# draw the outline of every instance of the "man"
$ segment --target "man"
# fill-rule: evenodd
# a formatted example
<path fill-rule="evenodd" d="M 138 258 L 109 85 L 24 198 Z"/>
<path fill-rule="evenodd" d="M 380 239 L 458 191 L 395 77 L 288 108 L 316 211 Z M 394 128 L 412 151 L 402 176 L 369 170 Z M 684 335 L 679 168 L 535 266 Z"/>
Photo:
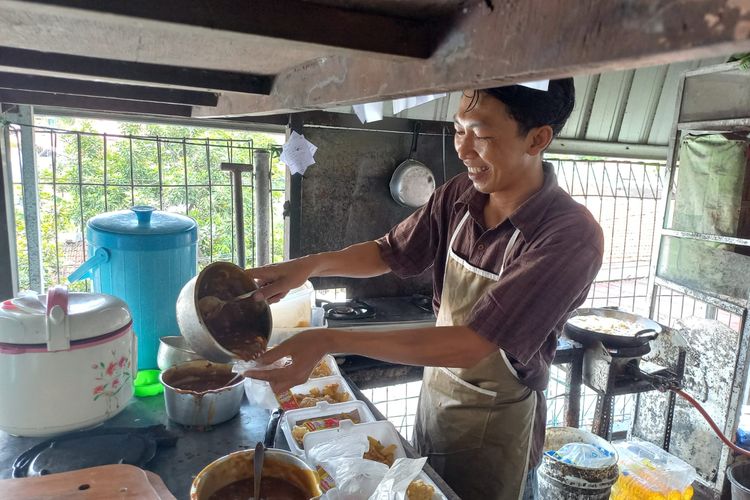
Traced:
<path fill-rule="evenodd" d="M 569 313 L 581 304 L 602 263 L 603 241 L 601 229 L 589 212 L 558 187 L 551 166 L 542 162 L 542 154 L 563 126 L 574 106 L 573 79 L 551 81 L 547 92 L 516 85 L 465 93 L 455 118 L 455 149 L 468 170 L 437 189 L 429 202 L 379 240 L 357 244 L 340 251 L 321 253 L 247 272 L 261 283 L 261 293 L 272 303 L 311 276 L 371 277 L 390 272 L 409 277 L 432 267 L 437 327 L 387 332 L 348 332 L 330 329 L 305 331 L 266 353 L 261 360 L 268 363 L 290 354 L 293 364 L 275 371 L 247 373 L 253 377 L 268 380 L 278 392 L 305 381 L 318 360 L 326 353 L 347 352 L 391 362 L 426 366 L 415 427 L 415 445 L 460 497 L 467 499 L 504 499 L 535 498 L 536 470 L 541 458 L 546 414 L 544 395 L 558 335 Z"/>

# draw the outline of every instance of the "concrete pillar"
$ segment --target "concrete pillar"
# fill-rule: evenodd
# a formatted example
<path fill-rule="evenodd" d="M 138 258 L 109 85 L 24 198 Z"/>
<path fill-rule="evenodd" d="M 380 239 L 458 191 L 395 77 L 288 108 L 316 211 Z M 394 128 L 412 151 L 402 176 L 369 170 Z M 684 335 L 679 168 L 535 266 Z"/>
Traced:
<path fill-rule="evenodd" d="M 254 152 L 254 174 L 255 236 L 255 266 L 261 266 L 271 263 L 271 243 L 272 236 L 270 224 L 271 214 L 271 172 L 270 151 L 257 149 Z"/>

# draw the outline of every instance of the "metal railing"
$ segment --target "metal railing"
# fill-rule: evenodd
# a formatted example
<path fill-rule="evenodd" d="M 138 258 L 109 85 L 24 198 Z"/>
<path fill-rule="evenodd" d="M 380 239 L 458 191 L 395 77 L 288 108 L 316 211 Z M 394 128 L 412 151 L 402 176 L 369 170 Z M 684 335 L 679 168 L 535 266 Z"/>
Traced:
<path fill-rule="evenodd" d="M 22 163 L 20 127 L 11 125 L 9 130 L 12 168 L 15 200 L 20 289 L 30 288 L 29 265 L 22 199 L 24 190 L 35 189 L 39 192 L 39 225 L 41 234 L 43 283 L 60 283 L 86 259 L 85 224 L 92 216 L 137 205 L 152 205 L 159 209 L 187 215 L 197 220 L 199 231 L 198 251 L 200 268 L 215 260 L 237 260 L 231 175 L 219 169 L 222 162 L 253 163 L 254 132 L 232 132 L 247 137 L 168 137 L 132 134 L 104 133 L 88 130 L 63 130 L 41 126 L 34 126 L 37 186 L 23 185 L 19 174 Z M 285 194 L 285 173 L 277 158 L 272 157 L 270 190 L 272 203 L 271 222 L 272 232 L 271 252 L 273 262 L 283 259 L 283 206 Z M 247 173 L 242 190 L 246 226 L 245 244 L 248 251 L 248 265 L 254 265 L 255 236 L 253 214 L 253 176 Z"/>

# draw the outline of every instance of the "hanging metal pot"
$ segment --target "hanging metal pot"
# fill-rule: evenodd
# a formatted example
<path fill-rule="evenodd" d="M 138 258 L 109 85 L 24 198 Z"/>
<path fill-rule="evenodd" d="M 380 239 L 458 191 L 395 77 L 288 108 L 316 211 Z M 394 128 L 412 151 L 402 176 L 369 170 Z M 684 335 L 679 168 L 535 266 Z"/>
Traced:
<path fill-rule="evenodd" d="M 416 160 L 412 159 L 412 155 L 416 151 L 420 127 L 419 121 L 415 125 L 410 153 L 408 158 L 398 165 L 392 176 L 389 186 L 391 194 L 394 200 L 401 205 L 412 208 L 418 208 L 422 206 L 427 202 L 434 191 L 436 186 L 436 181 L 433 173 L 427 166 Z"/>

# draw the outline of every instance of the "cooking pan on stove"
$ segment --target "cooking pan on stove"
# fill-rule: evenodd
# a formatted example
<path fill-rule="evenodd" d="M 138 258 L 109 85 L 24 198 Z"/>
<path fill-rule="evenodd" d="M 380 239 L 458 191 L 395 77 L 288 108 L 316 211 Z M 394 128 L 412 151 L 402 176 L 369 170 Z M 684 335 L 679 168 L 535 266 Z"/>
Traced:
<path fill-rule="evenodd" d="M 564 332 L 567 337 L 584 345 L 588 345 L 596 341 L 600 342 L 606 347 L 616 348 L 629 347 L 639 347 L 657 338 L 662 331 L 662 327 L 656 322 L 650 319 L 642 317 L 632 313 L 611 308 L 583 308 L 575 310 L 564 326 Z M 591 315 L 612 318 L 635 324 L 636 334 L 625 336 L 598 332 L 572 324 L 569 320 L 577 316 L 589 316 Z"/>

